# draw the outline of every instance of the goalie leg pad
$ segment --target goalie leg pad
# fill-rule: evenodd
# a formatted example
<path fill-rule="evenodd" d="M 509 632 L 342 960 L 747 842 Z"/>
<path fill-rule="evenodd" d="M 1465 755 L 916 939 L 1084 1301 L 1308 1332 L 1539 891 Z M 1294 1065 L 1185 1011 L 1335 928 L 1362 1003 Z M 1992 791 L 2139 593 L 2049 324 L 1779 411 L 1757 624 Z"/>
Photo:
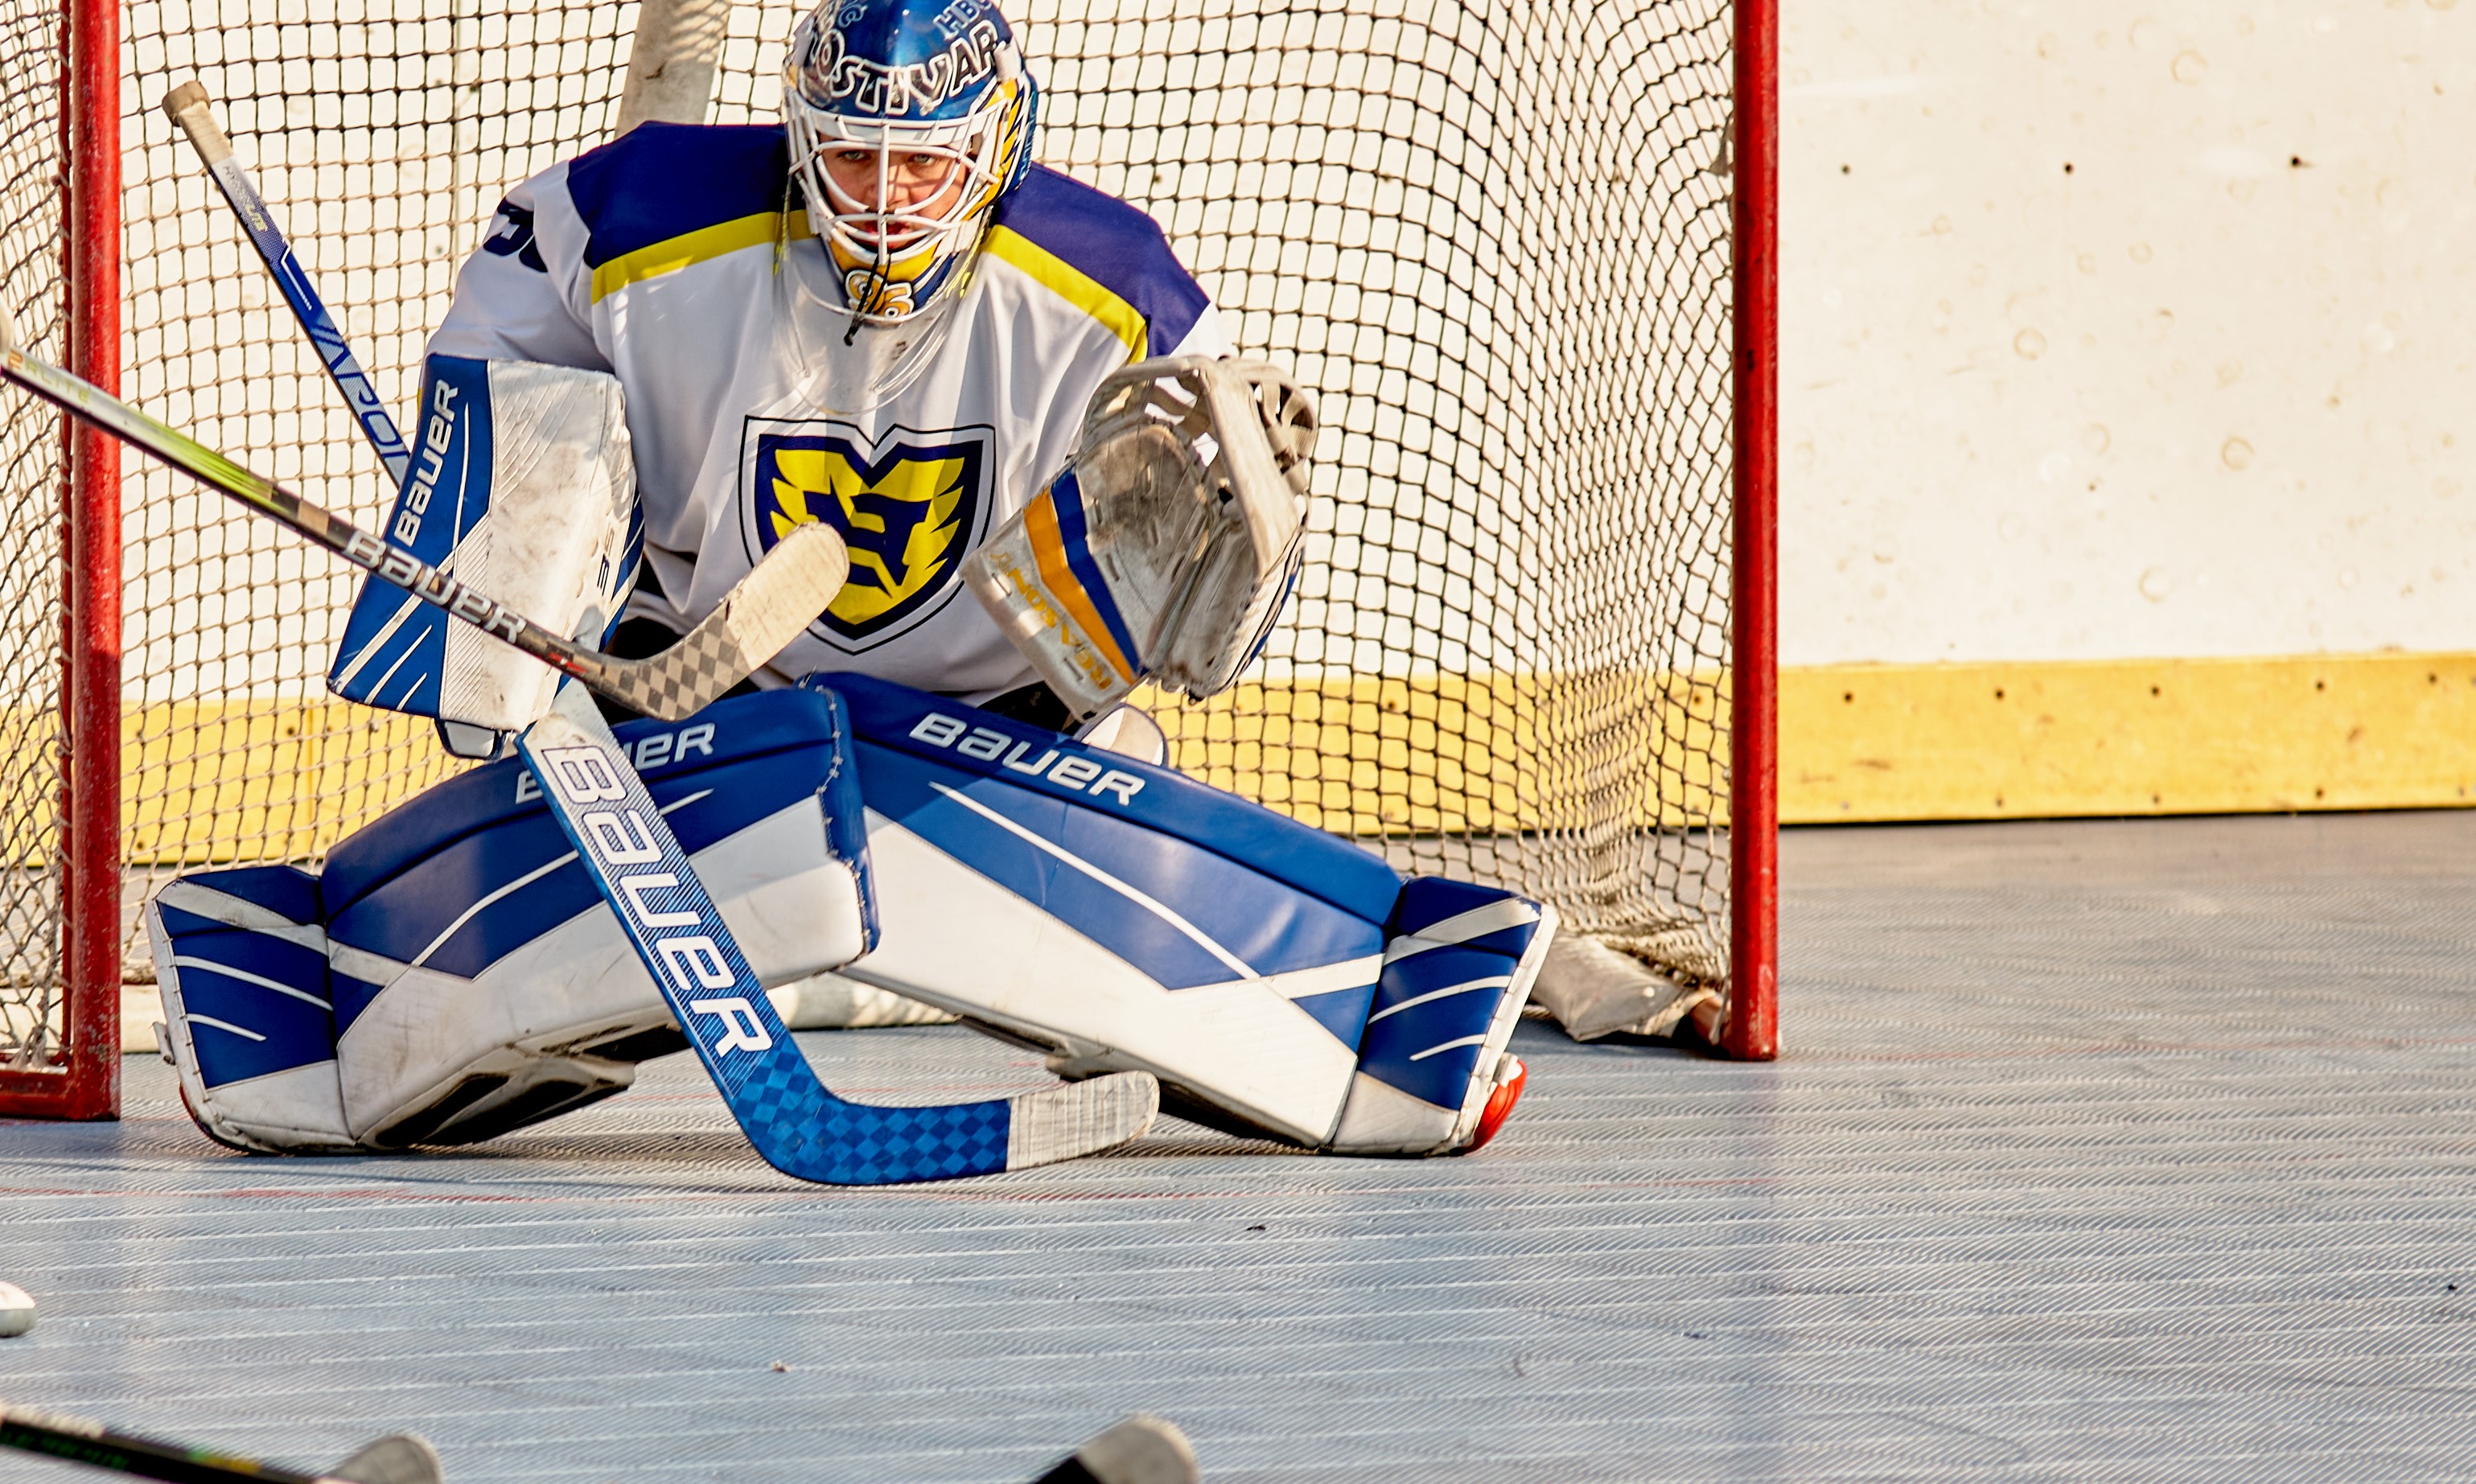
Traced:
<path fill-rule="evenodd" d="M 1340 1153 L 1421 1155 L 1461 1151 L 1476 1140 L 1491 1093 L 1520 1073 L 1505 1050 L 1557 928 L 1553 909 L 1503 890 L 1424 877 L 1407 882 L 1389 924 L 1384 970 L 1361 1046 L 1357 1076 L 1329 1149 Z"/>
<path fill-rule="evenodd" d="M 334 1028 L 317 878 L 286 865 L 192 873 L 168 883 L 147 906 L 146 923 L 164 1011 L 163 1049 L 176 1070 L 183 1101 L 201 1128 L 219 1144 L 259 1152 L 291 1153 L 345 1150 L 356 1147 L 345 1125 L 334 1055 Z"/>
<path fill-rule="evenodd" d="M 257 1150 L 470 1143 L 609 1095 L 631 1082 L 634 1062 L 686 1044 L 520 762 L 510 758 L 439 784 L 335 847 L 321 878 L 287 870 L 202 874 L 166 887 L 151 917 L 176 1063 L 202 1125 L 218 1138 Z M 635 722 L 616 730 L 763 980 L 783 984 L 836 966 L 864 950 L 874 934 L 859 803 L 841 709 L 830 697 L 785 690 L 721 703 L 688 724 Z"/>
<path fill-rule="evenodd" d="M 1371 853 L 1168 770 L 886 681 L 828 675 L 802 683 L 839 691 L 852 707 L 883 931 L 880 946 L 841 972 L 943 1008 L 1017 1041 L 1048 1049 L 1061 1076 L 1144 1070 L 1229 1121 L 1310 1147 L 1326 1143 L 1349 1093 L 1401 878 Z"/>
<path fill-rule="evenodd" d="M 444 783 L 333 852 L 323 881 L 336 990 L 338 1058 L 347 1120 L 364 1141 L 390 1146 L 473 1142 L 607 1096 L 630 1085 L 635 1061 L 686 1047 L 676 1024 L 520 761 L 508 758 Z M 840 965 L 866 948 L 874 935 L 865 846 L 842 711 L 831 697 L 782 690 L 721 702 L 689 723 L 634 722 L 615 730 L 763 983 L 781 985 Z M 585 826 L 627 833 L 624 820 L 609 814 Z"/>

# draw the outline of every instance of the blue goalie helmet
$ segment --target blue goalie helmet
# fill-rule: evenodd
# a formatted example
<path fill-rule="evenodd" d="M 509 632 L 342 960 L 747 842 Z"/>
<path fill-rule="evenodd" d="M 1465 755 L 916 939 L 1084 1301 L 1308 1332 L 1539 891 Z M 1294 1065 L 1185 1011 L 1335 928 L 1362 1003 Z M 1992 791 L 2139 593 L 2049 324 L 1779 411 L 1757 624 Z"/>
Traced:
<path fill-rule="evenodd" d="M 961 291 L 995 207 L 1028 168 L 1036 94 L 1008 24 L 988 0 L 826 0 L 797 24 L 783 76 L 782 109 L 792 161 L 812 227 L 833 260 L 854 322 L 898 325 Z"/>

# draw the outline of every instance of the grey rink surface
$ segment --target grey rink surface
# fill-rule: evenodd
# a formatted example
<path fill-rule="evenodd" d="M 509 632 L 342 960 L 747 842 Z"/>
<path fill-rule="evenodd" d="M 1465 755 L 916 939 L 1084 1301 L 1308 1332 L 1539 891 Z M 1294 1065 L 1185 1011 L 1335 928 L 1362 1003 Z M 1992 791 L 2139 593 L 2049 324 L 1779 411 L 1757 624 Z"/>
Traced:
<path fill-rule="evenodd" d="M 1531 1091 L 1498 1144 L 1473 1158 L 1403 1163 L 1302 1157 L 1170 1124 L 1122 1153 L 963 1184 L 860 1193 L 794 1186 L 750 1156 L 691 1063 L 658 1062 L 619 1101 L 474 1150 L 398 1159 L 263 1160 L 222 1154 L 189 1128 L 157 1063 L 129 1061 L 129 1116 L 117 1125 L 0 1125 L 0 1272 L 40 1301 L 37 1330 L 0 1345 L 0 1397 L 303 1465 L 333 1462 L 373 1434 L 409 1426 L 439 1445 L 451 1482 L 1028 1480 L 1082 1436 L 1137 1408 L 1180 1422 L 1213 1480 L 2422 1479 L 2476 1471 L 2476 812 L 1793 831 L 1785 844 L 1783 1061 L 1735 1066 L 1651 1045 L 1577 1045 L 1527 1024 Z M 804 1036 L 829 1083 L 860 1096 L 937 1100 L 1041 1082 L 1025 1054 L 945 1028 Z M 70 1479 L 63 1465 L 0 1454 L 0 1480 Z"/>

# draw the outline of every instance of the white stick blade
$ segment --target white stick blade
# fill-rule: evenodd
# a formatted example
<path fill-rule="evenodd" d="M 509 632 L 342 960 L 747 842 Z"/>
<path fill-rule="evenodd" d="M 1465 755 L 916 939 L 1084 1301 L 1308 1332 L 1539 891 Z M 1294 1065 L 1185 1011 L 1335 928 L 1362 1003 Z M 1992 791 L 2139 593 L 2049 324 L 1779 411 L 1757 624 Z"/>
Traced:
<path fill-rule="evenodd" d="M 1136 1414 L 1083 1445 L 1073 1457 L 1097 1484 L 1194 1484 L 1199 1476 L 1197 1460 L 1188 1440 L 1175 1424 L 1154 1416 Z"/>
<path fill-rule="evenodd" d="M 1124 1144 L 1147 1131 L 1159 1110 L 1158 1081 L 1148 1072 L 1112 1074 L 1071 1085 L 1010 1099 L 1007 1170 L 1018 1170 L 1074 1158 Z"/>
<path fill-rule="evenodd" d="M 712 98 L 716 61 L 721 50 L 730 12 L 729 0 L 649 0 L 639 8 L 638 25 L 631 50 L 614 137 L 650 119 L 687 124 L 705 124 Z"/>
<path fill-rule="evenodd" d="M 774 657 L 825 610 L 849 576 L 849 554 L 837 531 L 812 522 L 794 529 L 739 583 L 730 598 L 681 640 L 657 655 L 588 679 L 591 685 L 641 713 L 661 720 L 682 720 L 708 705 Z"/>
<path fill-rule="evenodd" d="M 849 552 L 839 532 L 825 524 L 812 522 L 792 530 L 739 585 L 728 604 L 732 636 L 752 661 L 751 670 L 774 658 L 825 611 L 846 582 L 850 569 Z"/>
<path fill-rule="evenodd" d="M 395 1434 L 376 1440 L 329 1472 L 324 1477 L 351 1484 L 441 1484 L 442 1472 L 438 1456 L 431 1445 L 417 1434 Z"/>

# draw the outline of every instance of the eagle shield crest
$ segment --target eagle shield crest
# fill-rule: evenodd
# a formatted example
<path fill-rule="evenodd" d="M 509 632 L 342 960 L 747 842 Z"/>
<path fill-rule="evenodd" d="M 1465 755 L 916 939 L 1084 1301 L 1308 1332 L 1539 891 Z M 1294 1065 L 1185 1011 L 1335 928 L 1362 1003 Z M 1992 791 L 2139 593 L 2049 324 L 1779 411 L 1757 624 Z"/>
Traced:
<path fill-rule="evenodd" d="M 855 428 L 830 423 L 751 422 L 743 502 L 752 559 L 758 559 L 796 526 L 821 520 L 841 533 L 851 553 L 851 580 L 810 631 L 847 653 L 860 653 L 907 631 L 942 608 L 958 589 L 961 560 L 979 541 L 986 520 L 993 451 L 992 429 L 971 428 L 925 433 L 898 428 L 874 441 Z"/>

